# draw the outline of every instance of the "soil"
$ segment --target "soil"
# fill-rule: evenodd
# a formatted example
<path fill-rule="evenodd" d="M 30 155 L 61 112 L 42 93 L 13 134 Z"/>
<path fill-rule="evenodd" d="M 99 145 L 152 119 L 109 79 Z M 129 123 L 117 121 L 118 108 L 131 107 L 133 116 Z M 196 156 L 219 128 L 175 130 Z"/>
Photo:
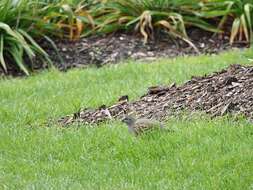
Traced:
<path fill-rule="evenodd" d="M 127 95 L 122 96 L 114 105 L 108 106 L 103 105 L 96 109 L 85 108 L 75 113 L 59 119 L 59 123 L 62 125 L 67 125 L 72 123 L 91 124 L 97 124 L 104 121 L 114 119 L 122 119 L 127 114 L 133 113 L 139 118 L 151 118 L 161 120 L 185 110 L 194 112 L 197 111 L 201 111 L 211 115 L 212 117 L 221 116 L 227 114 L 238 115 L 242 115 L 248 118 L 252 121 L 253 119 L 253 66 L 232 65 L 226 69 L 203 77 L 192 77 L 192 79 L 179 86 L 172 84 L 168 86 L 156 86 L 148 88 L 148 93 L 142 96 L 137 100 L 129 103 Z"/>
<path fill-rule="evenodd" d="M 151 38 L 148 43 L 144 45 L 143 43 L 142 36 L 132 33 L 125 33 L 120 32 L 101 36 L 93 36 L 75 41 L 61 40 L 53 39 L 58 50 L 58 54 L 48 41 L 40 41 L 39 43 L 47 52 L 52 60 L 55 67 L 62 71 L 65 71 L 72 68 L 81 68 L 93 65 L 100 67 L 108 63 L 113 64 L 118 63 L 125 59 L 139 59 L 147 61 L 150 60 L 154 60 L 159 57 L 164 57 L 171 58 L 186 55 L 195 55 L 197 54 L 195 50 L 183 41 L 178 39 L 176 40 L 171 38 L 166 34 L 161 32 L 156 34 L 153 40 Z M 232 45 L 234 46 L 229 45 L 229 37 L 227 34 L 219 35 L 213 35 L 213 33 L 204 32 L 201 30 L 194 28 L 188 32 L 189 37 L 198 49 L 201 54 L 216 54 L 222 51 L 234 48 L 241 48 L 248 47 L 248 44 L 242 42 Z M 32 71 L 39 71 L 48 67 L 46 63 L 42 63 L 39 59 L 35 59 L 33 64 L 29 64 L 28 59 L 26 62 Z M 24 75 L 14 66 L 8 68 L 10 75 Z M 3 74 L 0 66 L 0 75 Z M 8 64 L 12 66 L 16 64 Z"/>

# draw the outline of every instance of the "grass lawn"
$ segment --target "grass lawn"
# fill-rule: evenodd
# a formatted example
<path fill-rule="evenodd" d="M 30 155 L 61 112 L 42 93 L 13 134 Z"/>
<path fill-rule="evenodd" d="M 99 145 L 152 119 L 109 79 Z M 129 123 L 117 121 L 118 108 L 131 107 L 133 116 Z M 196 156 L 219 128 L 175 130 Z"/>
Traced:
<path fill-rule="evenodd" d="M 253 189 L 253 125 L 243 119 L 237 121 L 225 117 L 211 120 L 206 116 L 171 118 L 166 123 L 166 127 L 174 129 L 174 133 L 161 133 L 135 138 L 128 133 L 126 127 L 117 121 L 104 124 L 96 128 L 78 128 L 74 127 L 62 129 L 56 126 L 48 127 L 41 127 L 41 124 L 51 118 L 56 118 L 76 111 L 81 107 L 94 107 L 104 104 L 112 104 L 119 96 L 128 94 L 132 101 L 146 92 L 147 87 L 154 85 L 175 83 L 182 83 L 194 75 L 201 75 L 217 71 L 233 63 L 249 64 L 248 58 L 253 58 L 253 50 L 233 51 L 216 56 L 185 57 L 170 60 L 160 59 L 155 63 L 137 64 L 130 61 L 124 64 L 109 66 L 98 69 L 73 70 L 66 73 L 61 73 L 57 71 L 46 71 L 42 73 L 28 78 L 18 79 L 0 79 L 0 104 L 0 189 L 128 189 Z"/>

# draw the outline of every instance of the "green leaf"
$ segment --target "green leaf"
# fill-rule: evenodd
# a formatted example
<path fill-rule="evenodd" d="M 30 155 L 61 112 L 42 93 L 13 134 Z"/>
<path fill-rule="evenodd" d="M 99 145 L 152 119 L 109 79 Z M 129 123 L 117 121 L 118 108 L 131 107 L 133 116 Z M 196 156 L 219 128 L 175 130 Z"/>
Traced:
<path fill-rule="evenodd" d="M 12 55 L 12 56 L 19 67 L 25 74 L 29 76 L 29 72 L 27 68 L 25 66 L 23 62 L 23 54 L 22 47 L 20 46 L 13 46 L 11 50 L 9 51 Z"/>
<path fill-rule="evenodd" d="M 234 40 L 237 35 L 239 31 L 240 25 L 241 23 L 240 18 L 236 18 L 233 23 L 231 33 L 230 40 L 230 44 L 233 44 Z"/>
<path fill-rule="evenodd" d="M 0 60 L 1 64 L 4 69 L 5 72 L 7 72 L 7 68 L 4 58 L 4 53 L 3 55 L 4 51 L 4 36 L 2 33 L 0 36 Z"/>

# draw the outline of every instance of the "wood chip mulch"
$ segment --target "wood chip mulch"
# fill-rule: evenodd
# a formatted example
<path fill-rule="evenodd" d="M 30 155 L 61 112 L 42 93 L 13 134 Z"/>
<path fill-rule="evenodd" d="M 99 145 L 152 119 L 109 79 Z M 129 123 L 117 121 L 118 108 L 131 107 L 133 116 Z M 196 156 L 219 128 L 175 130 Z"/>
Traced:
<path fill-rule="evenodd" d="M 154 118 L 159 120 L 163 120 L 167 117 L 184 110 L 195 111 L 202 111 L 214 117 L 217 116 L 222 116 L 226 114 L 241 115 L 245 116 L 251 120 L 253 119 L 253 66 L 232 65 L 229 67 L 219 72 L 213 73 L 213 74 L 201 77 L 192 77 L 191 79 L 180 86 L 176 86 L 176 84 L 172 84 L 168 86 L 156 86 L 148 88 L 148 92 L 138 100 L 131 102 L 128 101 L 128 96 L 126 95 L 121 97 L 117 103 L 108 107 L 104 105 L 96 109 L 87 109 L 89 108 L 82 109 L 78 112 L 61 118 L 57 121 L 62 125 L 66 125 L 77 122 L 83 124 L 97 124 L 112 119 L 119 119 L 123 118 L 125 114 L 133 113 L 138 117 Z"/>

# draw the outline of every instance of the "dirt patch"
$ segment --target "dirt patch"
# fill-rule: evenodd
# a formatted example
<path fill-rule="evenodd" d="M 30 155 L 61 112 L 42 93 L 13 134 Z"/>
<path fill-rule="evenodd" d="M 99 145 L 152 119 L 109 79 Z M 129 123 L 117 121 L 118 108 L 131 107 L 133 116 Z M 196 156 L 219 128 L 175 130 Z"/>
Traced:
<path fill-rule="evenodd" d="M 201 77 L 191 77 L 193 78 L 180 86 L 176 86 L 176 84 L 172 84 L 168 86 L 157 86 L 149 88 L 147 94 L 143 95 L 139 100 L 131 102 L 128 101 L 128 96 L 122 96 L 116 104 L 108 107 L 104 105 L 96 109 L 87 109 L 89 108 L 82 109 L 78 112 L 59 119 L 60 124 L 64 125 L 76 122 L 84 124 L 96 124 L 111 119 L 121 119 L 126 114 L 133 113 L 139 117 L 154 118 L 160 120 L 162 120 L 169 116 L 184 110 L 195 111 L 202 111 L 213 116 L 222 116 L 229 113 L 232 114 L 239 114 L 248 117 L 249 119 L 253 119 L 253 66 L 232 65 L 225 70 L 209 75 Z"/>

